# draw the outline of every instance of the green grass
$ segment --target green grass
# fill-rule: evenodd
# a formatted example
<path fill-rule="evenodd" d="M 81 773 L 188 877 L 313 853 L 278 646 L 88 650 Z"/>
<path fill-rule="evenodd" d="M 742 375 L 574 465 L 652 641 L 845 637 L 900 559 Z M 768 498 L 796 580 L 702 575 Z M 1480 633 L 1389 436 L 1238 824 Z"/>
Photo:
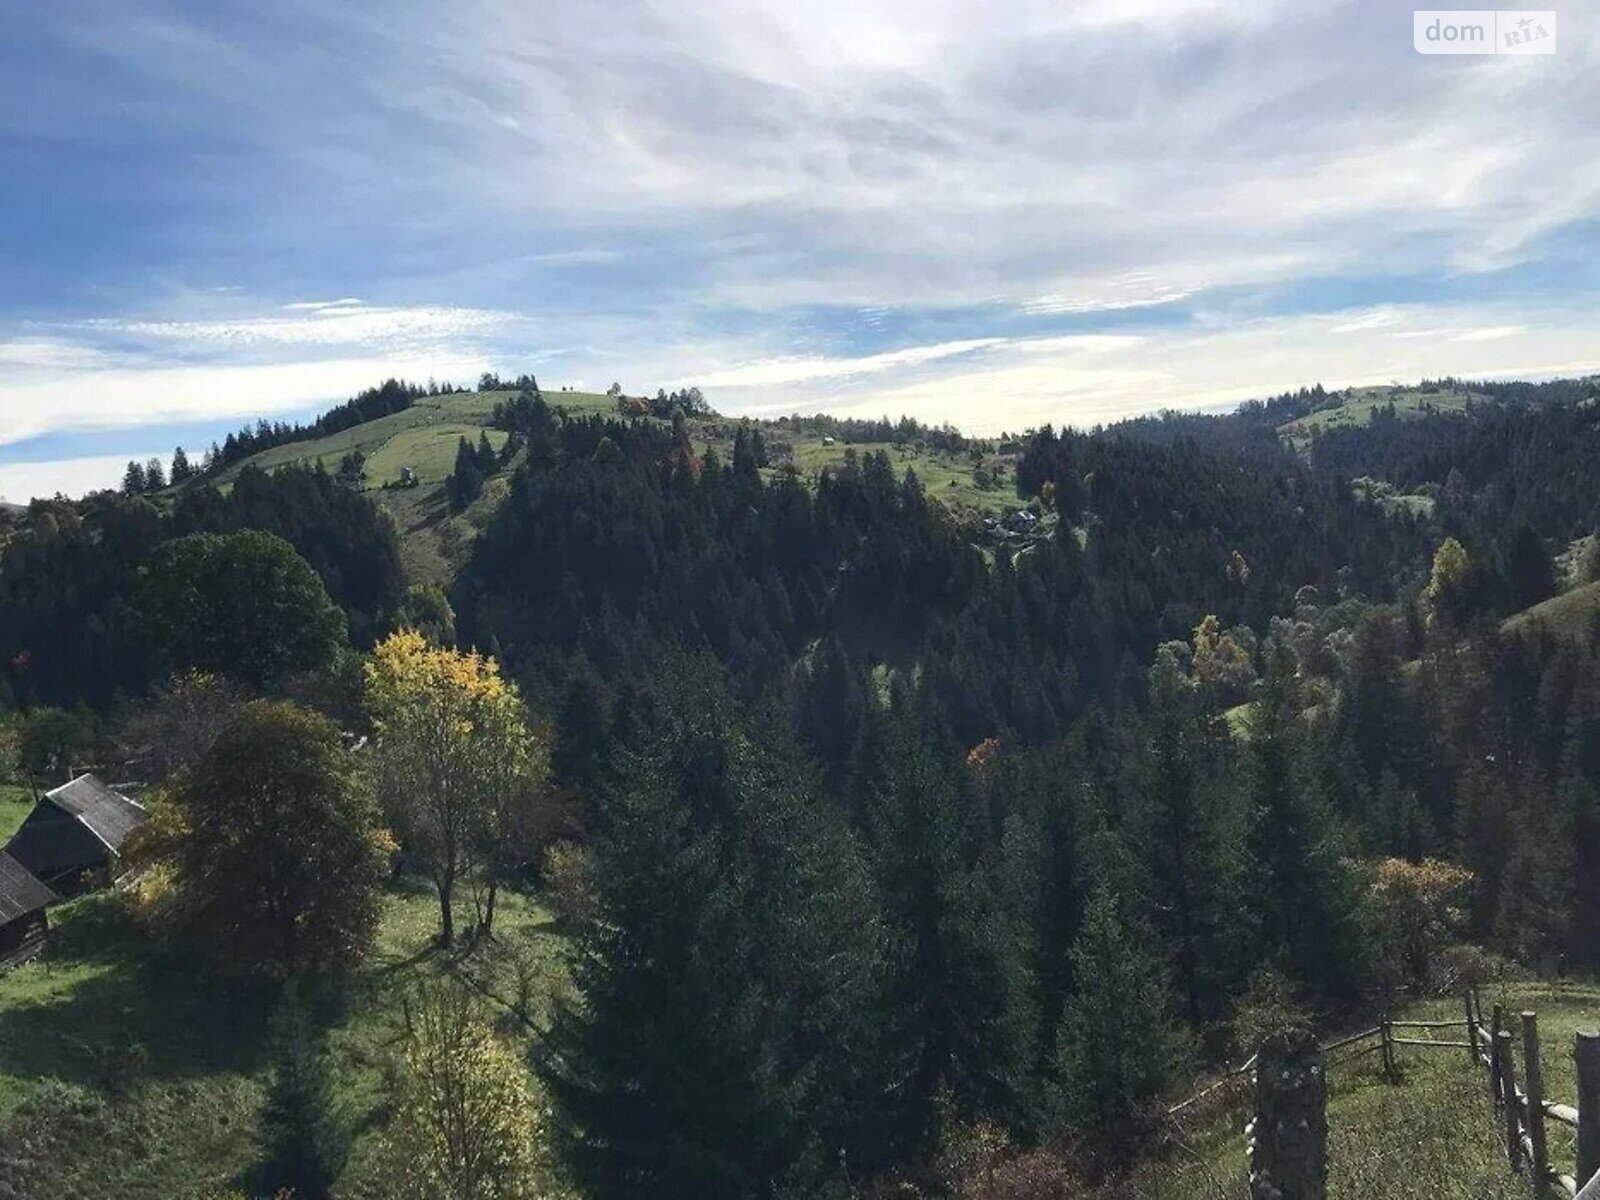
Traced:
<path fill-rule="evenodd" d="M 266 1036 L 271 1001 L 256 989 L 222 986 L 188 964 L 165 960 L 112 897 L 99 894 L 52 910 L 55 931 L 44 957 L 0 977 L 0 1200 L 27 1196 L 212 1197 L 227 1189 L 249 1190 L 261 1155 L 259 1112 L 269 1071 Z M 376 950 L 353 982 L 346 1010 L 329 1037 L 339 1101 L 356 1134 L 346 1181 L 358 1191 L 385 1121 L 386 1080 L 403 1026 L 403 1000 L 409 984 L 450 974 L 486 994 L 507 1033 L 524 1037 L 527 1029 L 510 1011 L 520 1006 L 535 1023 L 543 1022 L 563 979 L 562 942 L 546 912 L 527 896 L 502 896 L 496 940 L 465 955 L 443 955 L 433 944 L 439 917 L 432 892 L 406 887 L 386 894 Z"/>
<path fill-rule="evenodd" d="M 475 443 L 480 430 L 487 428 L 495 405 L 510 398 L 514 393 L 501 391 L 418 398 L 411 408 L 323 438 L 286 444 L 257 454 L 224 472 L 219 481 L 226 484 L 247 464 L 270 470 L 293 464 L 314 466 L 319 463 L 334 472 L 345 455 L 357 449 L 367 456 L 367 489 L 373 491 L 399 479 L 401 467 L 411 466 L 425 488 L 442 483 L 452 472 L 458 438 L 465 436 Z M 613 412 L 615 402 L 601 394 L 558 392 L 545 396 L 550 405 L 575 413 Z M 503 443 L 505 435 L 491 429 L 490 438 L 497 446 Z"/>
<path fill-rule="evenodd" d="M 1484 397 L 1464 391 L 1424 391 L 1417 387 L 1377 386 L 1351 389 L 1331 397 L 1327 407 L 1280 426 L 1278 431 L 1297 449 L 1304 449 L 1315 433 L 1341 428 L 1362 426 L 1370 423 L 1375 413 L 1393 405 L 1397 416 L 1403 419 L 1415 419 L 1437 412 L 1463 412 L 1469 403 Z"/>
<path fill-rule="evenodd" d="M 1596 619 L 1600 614 L 1600 582 L 1581 585 L 1529 608 L 1504 620 L 1501 630 L 1508 634 L 1532 634 L 1541 629 L 1560 639 L 1586 642 Z"/>
<path fill-rule="evenodd" d="M 20 786 L 0 784 L 0 847 L 4 844 L 14 833 L 35 806 L 30 791 Z"/>
<path fill-rule="evenodd" d="M 886 452 L 898 477 L 910 468 L 917 476 L 927 494 L 958 514 L 997 515 L 1022 507 L 1015 491 L 1014 462 L 994 454 L 988 454 L 976 465 L 967 454 L 955 454 L 888 443 L 824 444 L 822 436 L 795 436 L 785 428 L 781 434 L 792 446 L 792 462 L 806 477 L 815 477 L 824 469 L 842 464 L 847 452 L 853 451 L 859 458 L 874 452 Z M 995 478 L 989 487 L 979 487 L 975 473 L 980 464 Z M 772 425 L 773 437 L 782 428 Z"/>
<path fill-rule="evenodd" d="M 357 450 L 366 456 L 365 490 L 394 517 L 400 531 L 402 560 L 410 581 L 448 586 L 467 560 L 472 540 L 505 492 L 493 482 L 469 514 L 451 514 L 443 488 L 452 471 L 460 437 L 475 443 L 492 416 L 494 406 L 515 393 L 500 391 L 420 398 L 408 409 L 326 437 L 272 448 L 226 470 L 216 481 L 226 489 L 247 464 L 270 470 L 290 465 L 320 466 L 335 472 L 344 456 Z M 825 468 L 842 463 L 847 452 L 887 451 L 898 475 L 909 468 L 916 472 L 928 495 L 961 517 L 1001 515 L 1019 506 L 1014 489 L 1014 461 L 991 453 L 975 464 L 969 456 L 891 444 L 825 445 L 821 435 L 799 435 L 775 422 L 757 422 L 771 442 L 790 445 L 794 465 L 811 480 Z M 691 421 L 691 435 L 702 453 L 711 448 L 726 462 L 731 459 L 735 421 L 715 416 Z M 615 414 L 617 402 L 604 394 L 562 391 L 544 393 L 548 404 L 574 415 Z M 409 467 L 418 481 L 414 488 L 392 487 Z M 487 430 L 491 442 L 498 450 L 507 436 L 498 430 Z M 976 471 L 980 465 L 994 478 L 980 488 Z"/>
<path fill-rule="evenodd" d="M 1504 1149 L 1504 1125 L 1491 1108 L 1484 1074 L 1467 1062 L 1465 1050 L 1398 1048 L 1401 1082 L 1383 1081 L 1374 1054 L 1344 1067 L 1336 1060 L 1329 1073 L 1329 1198 L 1333 1200 L 1524 1200 L 1531 1194 L 1525 1176 L 1511 1173 Z M 1234 1198 L 1246 1194 L 1243 1125 L 1249 1116 L 1246 1102 L 1179 1129 L 1163 1152 L 1142 1163 L 1115 1193 L 1130 1200 L 1167 1200 L 1171 1197 Z M 1565 984 L 1522 984 L 1484 993 L 1484 1006 L 1499 1000 L 1512 1012 L 1538 1011 L 1542 1046 L 1546 1099 L 1572 1104 L 1576 1095 L 1572 1056 L 1574 1031 L 1600 1026 L 1600 988 Z M 1548 1124 L 1552 1161 L 1562 1173 L 1572 1173 L 1574 1149 L 1570 1133 L 1558 1123 Z M 1460 1000 L 1438 1000 L 1412 1005 L 1402 1016 L 1420 1020 L 1454 1020 L 1461 1016 Z M 1402 1035 L 1462 1041 L 1464 1030 L 1406 1033 Z"/>

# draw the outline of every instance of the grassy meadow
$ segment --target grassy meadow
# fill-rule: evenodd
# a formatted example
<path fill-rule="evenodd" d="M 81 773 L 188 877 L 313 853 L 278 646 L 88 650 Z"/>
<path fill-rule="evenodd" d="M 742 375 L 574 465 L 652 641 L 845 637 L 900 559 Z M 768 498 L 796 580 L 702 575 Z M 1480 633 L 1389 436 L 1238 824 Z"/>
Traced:
<path fill-rule="evenodd" d="M 495 405 L 515 395 L 510 390 L 419 398 L 411 408 L 319 439 L 288 444 L 255 455 L 245 462 L 269 470 L 291 465 L 319 465 L 332 473 L 348 453 L 359 450 L 366 458 L 365 490 L 397 521 L 406 576 L 415 582 L 447 586 L 463 566 L 472 540 L 505 493 L 504 481 L 492 478 L 484 494 L 467 513 L 451 514 L 445 492 L 461 437 L 475 443 L 483 431 L 498 450 L 508 435 L 487 427 Z M 1014 483 L 1014 460 L 989 452 L 975 463 L 969 455 L 887 443 L 827 444 L 822 434 L 801 434 L 776 422 L 759 423 L 768 438 L 787 447 L 787 458 L 807 480 L 843 462 L 847 453 L 888 452 L 897 474 L 913 469 L 929 495 L 959 517 L 1001 516 L 1018 506 Z M 690 421 L 690 433 L 700 453 L 713 450 L 726 461 L 730 459 L 737 419 L 713 417 Z M 614 398 L 598 393 L 561 391 L 544 393 L 552 406 L 574 414 L 612 414 L 617 410 Z M 236 465 L 220 475 L 217 483 L 226 488 L 245 464 Z M 418 486 L 396 488 L 405 467 L 412 469 Z M 990 476 L 980 487 L 979 467 Z"/>
<path fill-rule="evenodd" d="M 1338 428 L 1363 426 L 1371 423 L 1374 414 L 1393 405 L 1397 418 L 1416 419 L 1432 413 L 1464 411 L 1472 401 L 1485 398 L 1466 391 L 1424 390 L 1418 387 L 1384 385 L 1349 389 L 1335 403 L 1280 426 L 1278 431 L 1298 449 L 1304 449 L 1314 434 Z"/>
<path fill-rule="evenodd" d="M 271 1066 L 267 1038 L 271 1004 L 261 991 L 219 984 L 188 965 L 163 959 L 112 896 L 97 894 L 53 910 L 55 933 L 43 957 L 0 977 L 0 1200 L 47 1196 L 164 1200 L 252 1192 L 261 1153 L 259 1119 Z M 542 1022 L 563 979 L 562 942 L 545 910 L 525 896 L 503 896 L 495 940 L 467 954 L 444 954 L 432 944 L 438 923 L 437 904 L 429 890 L 396 887 L 387 894 L 376 951 L 355 979 L 346 1008 L 331 1030 L 330 1049 L 343 1116 L 355 1136 L 342 1186 L 345 1195 L 371 1195 L 372 1156 L 386 1117 L 387 1076 L 403 1029 L 404 998 L 410 984 L 453 975 L 488 997 L 506 1033 L 525 1038 L 529 1022 Z"/>
<path fill-rule="evenodd" d="M 1504 1124 L 1491 1107 L 1483 1070 L 1468 1063 L 1465 1049 L 1424 1049 L 1396 1047 L 1401 1076 L 1397 1084 L 1383 1080 L 1375 1053 L 1341 1066 L 1336 1052 L 1329 1073 L 1329 1200 L 1527 1200 L 1532 1193 L 1525 1175 L 1510 1171 L 1504 1147 Z M 1244 1125 L 1249 1118 L 1247 1096 L 1231 1107 L 1179 1125 L 1164 1152 L 1145 1161 L 1115 1192 L 1128 1200 L 1234 1200 L 1247 1194 Z M 1522 983 L 1484 991 L 1484 1009 L 1499 1001 L 1511 1012 L 1538 1012 L 1546 1097 L 1557 1102 L 1576 1103 L 1572 1036 L 1578 1028 L 1600 1028 L 1600 987 L 1558 983 Z M 1460 1000 L 1448 999 L 1411 1004 L 1397 1019 L 1454 1020 L 1462 1016 Z M 1570 1131 L 1554 1122 L 1547 1124 L 1552 1161 L 1562 1173 L 1572 1173 L 1574 1148 Z M 1401 1036 L 1461 1041 L 1463 1030 L 1401 1031 Z M 1520 1036 L 1516 1054 L 1521 1068 Z"/>
<path fill-rule="evenodd" d="M 1600 582 L 1580 585 L 1531 607 L 1507 619 L 1502 626 L 1503 632 L 1531 634 L 1541 629 L 1556 637 L 1580 642 L 1587 639 L 1600 611 Z"/>
<path fill-rule="evenodd" d="M 15 832 L 32 809 L 34 804 L 31 794 L 26 788 L 12 785 L 0 784 L 0 845 L 4 844 Z"/>

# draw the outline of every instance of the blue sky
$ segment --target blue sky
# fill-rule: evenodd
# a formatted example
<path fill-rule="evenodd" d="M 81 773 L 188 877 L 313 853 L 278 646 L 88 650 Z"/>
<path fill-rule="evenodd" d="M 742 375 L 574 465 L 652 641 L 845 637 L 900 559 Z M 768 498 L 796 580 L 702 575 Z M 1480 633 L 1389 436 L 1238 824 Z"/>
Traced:
<path fill-rule="evenodd" d="M 989 432 L 1050 422 L 1088 424 L 1163 407 L 1214 406 L 1319 381 L 1331 386 L 1446 374 L 1543 376 L 1600 371 L 1600 37 L 1589 5 L 1559 9 L 1555 55 L 1423 58 L 1411 49 L 1411 7 L 1388 2 L 1137 0 L 581 0 L 175 2 L 74 0 L 12 7 L 0 60 L 0 491 L 12 499 L 112 481 L 127 458 L 192 448 L 257 415 L 303 416 L 386 376 L 471 380 L 483 369 L 535 372 L 549 386 L 701 387 L 724 412 L 906 413 Z"/>

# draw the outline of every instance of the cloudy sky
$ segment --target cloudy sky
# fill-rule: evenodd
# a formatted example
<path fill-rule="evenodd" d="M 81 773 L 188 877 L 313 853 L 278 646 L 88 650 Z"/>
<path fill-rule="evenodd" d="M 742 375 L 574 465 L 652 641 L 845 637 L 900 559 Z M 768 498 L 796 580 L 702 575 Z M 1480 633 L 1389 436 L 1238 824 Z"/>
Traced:
<path fill-rule="evenodd" d="M 1600 371 L 1600 13 L 1587 3 L 1560 8 L 1554 56 L 1423 57 L 1413 52 L 1411 6 L 1371 0 L 585 0 L 271 0 L 69 0 L 9 6 L 0 65 L 0 493 L 13 499 L 115 479 L 127 458 L 203 444 L 248 416 L 309 413 L 385 376 L 469 380 L 486 367 L 594 389 L 700 385 L 724 412 L 910 413 L 987 432 L 1044 422 L 1087 424 L 1166 406 L 1215 406 L 1320 380 L 1329 386 L 1446 374 L 1542 376 Z"/>

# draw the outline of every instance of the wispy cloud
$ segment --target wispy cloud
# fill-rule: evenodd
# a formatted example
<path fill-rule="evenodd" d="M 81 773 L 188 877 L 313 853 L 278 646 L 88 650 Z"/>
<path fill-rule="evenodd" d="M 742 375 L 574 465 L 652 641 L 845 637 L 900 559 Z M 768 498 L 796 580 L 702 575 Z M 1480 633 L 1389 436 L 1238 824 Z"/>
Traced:
<path fill-rule="evenodd" d="M 339 301 L 322 304 L 297 303 L 284 307 L 305 314 L 292 317 L 260 317 L 232 320 L 156 321 L 106 318 L 83 323 L 83 329 L 183 344 L 318 346 L 395 345 L 444 341 L 503 329 L 519 320 L 513 313 L 458 307 L 383 307 L 362 305 L 359 301 Z"/>

